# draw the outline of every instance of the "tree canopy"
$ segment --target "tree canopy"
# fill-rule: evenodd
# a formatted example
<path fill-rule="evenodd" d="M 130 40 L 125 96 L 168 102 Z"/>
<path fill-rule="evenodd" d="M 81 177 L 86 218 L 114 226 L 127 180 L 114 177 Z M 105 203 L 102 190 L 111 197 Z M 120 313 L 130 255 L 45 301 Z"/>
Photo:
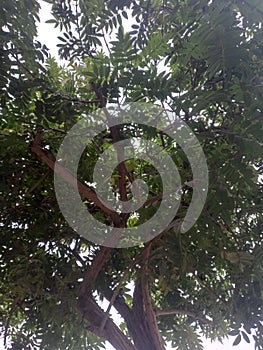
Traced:
<path fill-rule="evenodd" d="M 161 0 L 46 0 L 52 7 L 49 23 L 62 31 L 58 41 L 59 55 L 68 63 L 63 66 L 49 54 L 47 46 L 37 39 L 40 3 L 34 0 L 9 1 L 2 0 L 0 12 L 0 46 L 1 175 L 0 322 L 6 348 L 11 350 L 48 349 L 102 349 L 107 339 L 117 350 L 163 350 L 169 340 L 175 349 L 202 349 L 201 336 L 222 340 L 225 335 L 232 336 L 234 345 L 253 339 L 256 349 L 263 350 L 262 299 L 263 282 L 262 215 L 262 171 L 263 49 L 262 0 Z M 193 190 L 186 183 L 194 179 L 191 163 L 182 148 L 172 140 L 167 132 L 136 123 L 114 127 L 106 126 L 86 147 L 81 157 L 78 170 L 78 188 L 85 208 L 98 221 L 111 227 L 136 227 L 150 219 L 158 209 L 162 198 L 162 176 L 149 161 L 133 158 L 117 166 L 106 186 L 116 197 L 125 200 L 132 198 L 131 185 L 136 178 L 146 181 L 149 191 L 146 203 L 134 212 L 126 215 L 111 212 L 99 202 L 93 182 L 94 167 L 102 153 L 121 139 L 138 138 L 155 143 L 172 158 L 180 174 L 182 185 L 180 205 L 172 220 L 158 236 L 138 245 L 122 249 L 96 244 L 72 229 L 62 214 L 54 190 L 55 161 L 60 145 L 75 123 L 85 118 L 92 124 L 91 114 L 104 107 L 134 102 L 161 107 L 187 124 L 195 134 L 203 148 L 209 170 L 209 184 L 206 202 L 196 223 L 186 232 L 181 232 L 180 227 L 192 200 Z M 109 314 L 113 306 L 119 313 L 123 322 L 118 326 Z M 107 312 L 101 309 L 101 300 L 109 300 Z"/>

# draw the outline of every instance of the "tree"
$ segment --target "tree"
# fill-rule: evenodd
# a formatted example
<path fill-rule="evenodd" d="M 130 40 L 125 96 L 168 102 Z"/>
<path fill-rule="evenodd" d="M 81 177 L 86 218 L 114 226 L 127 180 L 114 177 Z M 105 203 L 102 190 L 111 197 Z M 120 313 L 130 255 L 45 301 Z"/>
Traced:
<path fill-rule="evenodd" d="M 263 9 L 262 1 L 199 1 L 149 1 L 139 0 L 111 1 L 64 0 L 53 2 L 50 23 L 61 28 L 59 55 L 68 61 L 67 67 L 62 67 L 48 55 L 47 47 L 35 40 L 39 6 L 36 0 L 25 0 L 17 2 L 2 1 L 1 14 L 1 138 L 1 247 L 0 318 L 7 349 L 101 349 L 106 339 L 118 350 L 164 349 L 168 340 L 178 349 L 202 349 L 200 335 L 220 340 L 226 335 L 235 336 L 235 346 L 243 339 L 248 342 L 252 331 L 256 349 L 262 349 L 262 201 L 262 100 L 262 67 L 263 33 L 261 24 Z M 135 179 L 145 178 L 149 187 L 148 204 L 137 210 L 137 215 L 126 215 L 114 213 L 101 205 L 92 184 L 94 167 L 101 153 L 121 139 L 134 137 L 146 139 L 162 147 L 172 158 L 180 173 L 183 185 L 180 207 L 168 227 L 156 237 L 144 244 L 122 249 L 96 245 L 73 230 L 62 215 L 55 196 L 53 177 L 56 155 L 62 141 L 76 122 L 104 106 L 136 101 L 162 106 L 178 117 L 193 130 L 204 150 L 209 170 L 209 190 L 202 213 L 192 228 L 183 234 L 179 228 L 191 202 L 193 191 L 185 183 L 193 179 L 193 171 L 185 153 L 164 130 L 131 124 L 118 127 L 106 127 L 85 148 L 78 168 L 78 187 L 87 210 L 99 221 L 113 227 L 138 227 L 155 213 L 163 197 L 161 176 L 148 161 L 135 159 L 121 163 L 113 172 L 110 187 L 117 197 L 125 201 L 131 197 L 130 185 Z M 124 320 L 118 327 L 109 315 L 113 306 Z M 104 298 L 110 302 L 105 313 L 99 305 Z M 63 177 L 68 169 L 61 169 Z"/>

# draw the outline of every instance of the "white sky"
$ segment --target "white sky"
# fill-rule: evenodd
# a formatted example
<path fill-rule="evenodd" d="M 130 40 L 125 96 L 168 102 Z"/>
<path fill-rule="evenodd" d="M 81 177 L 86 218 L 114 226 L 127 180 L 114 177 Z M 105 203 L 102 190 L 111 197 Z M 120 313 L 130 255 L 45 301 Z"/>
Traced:
<path fill-rule="evenodd" d="M 49 48 L 52 55 L 57 57 L 57 50 L 56 45 L 59 41 L 55 38 L 59 32 L 58 28 L 54 29 L 53 24 L 45 24 L 45 20 L 51 19 L 50 10 L 51 6 L 48 4 L 40 1 L 42 9 L 40 15 L 41 19 L 41 23 L 39 26 L 38 35 L 39 33 L 39 40 Z M 236 337 L 230 337 L 230 339 L 225 341 L 222 345 L 220 342 L 213 342 L 211 345 L 211 341 L 204 339 L 203 342 L 204 346 L 204 350 L 228 350 L 232 348 L 236 350 L 254 350 L 253 341 L 249 344 L 243 341 L 237 346 L 232 347 L 232 344 L 235 338 Z M 106 348 L 108 350 L 114 350 L 114 348 L 108 344 Z M 118 318 L 118 314 L 117 316 L 115 312 L 114 319 L 117 320 Z M 167 347 L 167 350 L 172 350 L 172 347 Z"/>

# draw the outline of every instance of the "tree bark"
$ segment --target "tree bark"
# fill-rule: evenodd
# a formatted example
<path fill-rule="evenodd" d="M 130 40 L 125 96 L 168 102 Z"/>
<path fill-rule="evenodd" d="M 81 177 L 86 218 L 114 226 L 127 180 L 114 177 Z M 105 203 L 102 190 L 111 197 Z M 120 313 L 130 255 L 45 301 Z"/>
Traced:
<path fill-rule="evenodd" d="M 115 308 L 123 318 L 127 326 L 128 331 L 130 335 L 137 350 L 163 350 L 163 344 L 157 345 L 152 335 L 152 330 L 149 325 L 149 320 L 148 320 L 145 312 L 145 308 L 143 300 L 143 294 L 141 281 L 139 280 L 135 287 L 133 301 L 133 307 L 131 308 L 125 303 L 124 299 L 120 296 L 117 297 L 114 302 L 114 306 Z M 113 292 L 108 288 L 105 287 L 102 292 L 106 299 L 111 300 Z M 159 333 L 158 328 L 155 332 Z M 127 350 L 124 347 L 123 350 Z"/>
<path fill-rule="evenodd" d="M 103 329 L 100 327 L 104 319 L 105 313 L 98 305 L 91 295 L 86 297 L 81 297 L 79 300 L 79 308 L 86 320 L 90 323 L 89 330 L 96 335 L 103 338 L 111 343 L 112 346 L 117 350 L 141 350 L 134 346 L 131 342 L 116 325 L 111 319 L 108 319 Z"/>

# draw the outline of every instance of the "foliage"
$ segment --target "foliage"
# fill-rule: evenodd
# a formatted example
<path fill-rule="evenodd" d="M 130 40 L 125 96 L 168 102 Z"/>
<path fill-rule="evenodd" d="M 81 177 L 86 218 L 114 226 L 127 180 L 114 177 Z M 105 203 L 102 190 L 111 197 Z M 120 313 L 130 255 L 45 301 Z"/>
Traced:
<path fill-rule="evenodd" d="M 120 328 L 135 345 L 126 349 L 142 349 L 139 338 L 144 334 L 147 350 L 147 339 L 156 336 L 156 328 L 150 328 L 150 311 L 156 315 L 160 333 L 164 341 L 171 341 L 176 349 L 202 349 L 200 334 L 214 339 L 232 335 L 235 346 L 243 339 L 248 342 L 252 331 L 256 349 L 262 349 L 262 267 L 263 255 L 262 244 L 262 140 L 263 80 L 262 71 L 263 36 L 262 25 L 263 3 L 258 0 L 213 1 L 201 0 L 148 0 L 102 1 L 72 0 L 48 1 L 52 6 L 52 18 L 48 21 L 61 29 L 58 46 L 60 57 L 68 61 L 67 67 L 62 67 L 48 55 L 47 47 L 36 40 L 39 5 L 35 0 L 2 1 L 0 38 L 1 134 L 1 236 L 0 322 L 9 349 L 103 349 L 104 340 L 114 342 L 107 332 L 108 327 L 115 332 L 116 328 L 108 321 L 103 332 L 98 323 L 102 315 L 94 303 L 104 298 L 111 301 L 126 322 Z M 32 150 L 36 135 L 43 129 L 42 150 L 47 156 L 55 155 L 64 136 L 76 121 L 102 106 L 102 100 L 111 103 L 142 101 L 162 105 L 188 123 L 202 144 L 209 167 L 209 194 L 202 214 L 193 228 L 185 234 L 179 233 L 175 226 L 147 245 L 126 249 L 103 249 L 82 238 L 68 226 L 57 205 L 53 184 L 53 173 Z M 173 158 L 183 180 L 191 179 L 192 173 L 190 165 L 181 149 L 173 144 L 167 135 L 138 125 L 121 130 L 125 137 L 144 137 L 162 145 Z M 108 129 L 86 147 L 79 166 L 79 180 L 86 184 L 92 182 L 93 168 L 100 153 L 114 142 Z M 126 167 L 133 176 L 147 178 L 151 199 L 162 192 L 160 177 L 148 163 L 133 159 Z M 152 204 L 129 219 L 129 225 L 138 225 L 152 215 L 156 207 Z M 111 219 L 96 204 L 86 200 L 87 209 L 99 220 L 111 224 Z M 185 188 L 175 222 L 184 216 L 191 200 L 191 192 Z M 119 192 L 118 168 L 112 182 L 114 191 Z M 150 349 L 163 349 L 161 340 L 159 346 L 152 342 Z M 146 307 L 147 295 L 151 301 L 151 310 Z M 81 291 L 86 284 L 87 300 Z M 101 266 L 95 264 L 102 255 Z M 92 266 L 97 272 L 91 276 Z M 113 298 L 114 289 L 118 296 Z"/>

